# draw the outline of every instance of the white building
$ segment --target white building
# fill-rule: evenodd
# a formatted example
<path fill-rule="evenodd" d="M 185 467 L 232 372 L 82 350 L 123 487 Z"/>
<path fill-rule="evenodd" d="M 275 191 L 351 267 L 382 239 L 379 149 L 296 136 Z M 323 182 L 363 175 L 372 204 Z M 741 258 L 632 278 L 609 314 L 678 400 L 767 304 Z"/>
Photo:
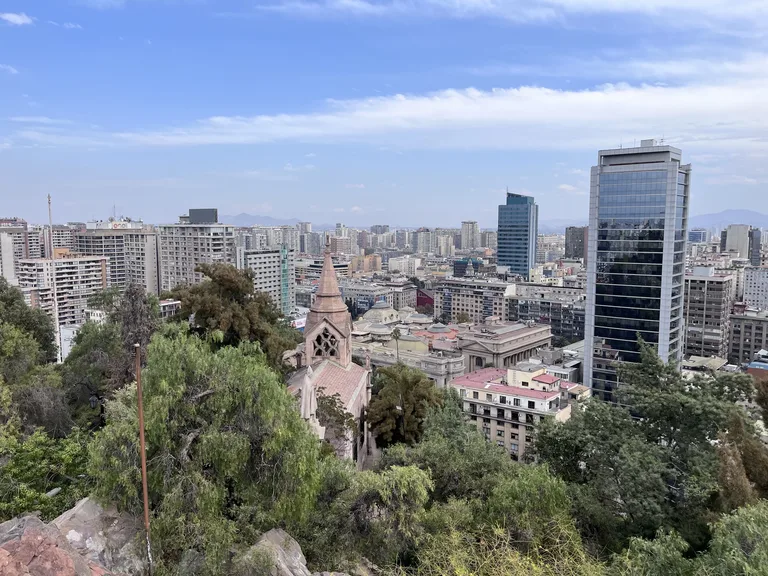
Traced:
<path fill-rule="evenodd" d="M 219 263 L 234 265 L 236 260 L 235 249 L 235 227 L 228 225 L 206 222 L 198 222 L 193 218 L 183 216 L 180 223 L 157 226 L 158 233 L 160 260 L 160 291 L 168 291 L 179 285 L 194 285 L 203 281 L 205 275 L 195 270 L 199 265 Z"/>
<path fill-rule="evenodd" d="M 151 228 L 140 222 L 124 221 L 108 221 L 88 222 L 85 231 L 75 233 L 75 251 L 80 254 L 98 256 L 108 256 L 110 260 L 110 285 L 123 290 L 130 284 L 141 285 L 148 293 L 159 294 L 159 275 L 157 233 Z"/>
<path fill-rule="evenodd" d="M 275 249 L 251 250 L 237 249 L 237 268 L 245 270 L 252 270 L 254 277 L 254 287 L 256 291 L 267 293 L 284 315 L 289 315 L 296 306 L 296 270 L 295 251 L 285 246 Z"/>
<path fill-rule="evenodd" d="M 745 280 L 744 278 L 744 300 L 748 306 L 762 310 L 768 310 L 768 268 L 756 267 L 748 267 L 744 269 Z"/>
<path fill-rule="evenodd" d="M 20 259 L 18 280 L 27 304 L 35 308 L 40 308 L 54 318 L 54 288 L 55 287 L 58 321 L 59 325 L 72 325 L 81 324 L 86 321 L 85 313 L 88 298 L 94 294 L 109 287 L 109 258 L 102 256 L 81 256 L 77 257 L 64 257 L 53 260 L 39 259 Z"/>
<path fill-rule="evenodd" d="M 477 221 L 463 221 L 461 229 L 461 247 L 463 250 L 480 248 L 480 230 Z"/>
<path fill-rule="evenodd" d="M 409 277 L 416 276 L 417 269 L 421 266 L 422 260 L 408 255 L 396 258 L 390 258 L 388 264 L 388 270 L 391 272 L 397 269 L 401 273 Z"/>
<path fill-rule="evenodd" d="M 14 253 L 14 240 L 11 234 L 0 231 L 0 277 L 4 278 L 12 285 L 17 285 L 18 282 L 16 274 L 16 259 Z"/>

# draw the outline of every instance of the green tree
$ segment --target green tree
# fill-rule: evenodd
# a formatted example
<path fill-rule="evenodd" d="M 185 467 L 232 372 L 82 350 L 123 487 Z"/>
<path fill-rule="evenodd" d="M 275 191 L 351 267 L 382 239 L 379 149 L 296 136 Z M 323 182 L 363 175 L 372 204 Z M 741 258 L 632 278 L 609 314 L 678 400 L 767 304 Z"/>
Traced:
<path fill-rule="evenodd" d="M 325 429 L 324 441 L 326 445 L 330 447 L 330 451 L 340 458 L 344 458 L 348 442 L 356 437 L 357 425 L 355 419 L 347 412 L 340 398 L 339 394 L 327 395 L 320 389 L 317 396 L 317 417 L 319 422 Z"/>
<path fill-rule="evenodd" d="M 400 362 L 399 351 L 399 341 L 401 338 L 401 333 L 399 329 L 400 328 L 395 328 L 392 333 L 392 339 L 395 341 L 396 345 L 396 359 L 398 363 Z"/>
<path fill-rule="evenodd" d="M 28 374 L 38 363 L 40 356 L 39 345 L 32 335 L 13 325 L 3 321 L 0 325 L 0 377 L 13 388 L 19 388 Z"/>
<path fill-rule="evenodd" d="M 471 318 L 468 313 L 464 312 L 459 312 L 456 316 L 456 323 L 461 324 L 465 323 L 469 323 L 471 322 Z"/>
<path fill-rule="evenodd" d="M 293 399 L 256 346 L 248 342 L 212 350 L 211 345 L 177 325 L 169 325 L 152 339 L 143 378 L 150 505 L 152 512 L 152 541 L 160 569 L 172 573 L 185 550 L 191 549 L 205 556 L 206 574 L 221 574 L 227 570 L 231 550 L 254 543 L 259 530 L 286 523 L 299 523 L 308 516 L 317 493 L 319 443 L 300 416 Z M 90 468 L 96 480 L 96 495 L 136 514 L 141 510 L 140 483 L 135 385 L 120 389 L 107 405 L 107 425 L 97 433 L 90 451 Z"/>
<path fill-rule="evenodd" d="M 39 362 L 55 362 L 57 357 L 57 348 L 53 323 L 49 316 L 41 309 L 28 307 L 25 303 L 22 292 L 17 288 L 10 285 L 4 278 L 0 278 L 0 322 L 12 325 L 30 335 L 37 343 L 40 355 Z"/>
<path fill-rule="evenodd" d="M 413 444 L 419 441 L 423 432 L 424 420 L 430 407 L 441 403 L 441 398 L 434 384 L 423 372 L 400 363 L 393 366 L 379 369 L 377 373 L 380 389 L 369 405 L 369 423 L 379 446 L 386 446 L 399 442 Z"/>
<path fill-rule="evenodd" d="M 267 294 L 254 291 L 253 274 L 250 270 L 239 270 L 228 264 L 202 264 L 197 268 L 208 280 L 194 286 L 179 286 L 172 291 L 173 297 L 183 302 L 179 318 L 188 318 L 194 314 L 194 329 L 203 335 L 219 331 L 223 336 L 220 344 L 237 346 L 241 342 L 247 341 L 258 342 L 270 366 L 281 371 L 288 370 L 283 361 L 284 352 L 293 348 L 301 341 L 301 334 L 286 322 Z"/>

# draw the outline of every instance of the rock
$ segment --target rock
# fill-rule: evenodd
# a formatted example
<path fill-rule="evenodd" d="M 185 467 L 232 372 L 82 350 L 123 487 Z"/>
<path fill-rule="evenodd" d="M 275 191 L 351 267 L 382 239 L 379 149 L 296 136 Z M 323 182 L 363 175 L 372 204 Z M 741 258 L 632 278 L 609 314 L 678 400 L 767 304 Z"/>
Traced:
<path fill-rule="evenodd" d="M 335 572 L 329 572 L 325 571 L 327 572 L 317 572 L 312 574 L 312 576 L 349 576 L 349 575 L 345 573 Z"/>
<path fill-rule="evenodd" d="M 272 529 L 261 536 L 251 550 L 264 551 L 272 556 L 273 565 L 270 571 L 271 576 L 312 576 L 306 566 L 306 560 L 297 541 L 282 529 Z"/>
<path fill-rule="evenodd" d="M 381 569 L 366 558 L 363 557 L 359 563 L 351 570 L 351 576 L 376 576 L 381 574 Z"/>
<path fill-rule="evenodd" d="M 83 558 L 69 543 L 55 526 L 45 524 L 35 516 L 20 517 L 0 524 L 0 575 L 5 576 L 103 576 L 108 573 L 104 568 Z"/>
<path fill-rule="evenodd" d="M 89 497 L 79 502 L 72 508 L 51 522 L 68 541 L 73 548 L 90 561 L 111 570 L 129 575 L 140 575 L 144 573 L 143 537 L 143 527 L 138 519 L 126 514 L 121 514 L 113 509 L 105 509 Z"/>

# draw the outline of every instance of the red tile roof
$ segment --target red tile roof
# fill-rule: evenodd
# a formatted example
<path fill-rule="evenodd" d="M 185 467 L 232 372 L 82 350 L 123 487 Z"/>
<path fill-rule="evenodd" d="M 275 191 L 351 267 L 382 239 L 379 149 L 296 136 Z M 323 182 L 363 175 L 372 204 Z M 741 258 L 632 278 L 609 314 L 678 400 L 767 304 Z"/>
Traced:
<path fill-rule="evenodd" d="M 557 377 L 545 373 L 534 377 L 531 379 L 534 381 L 546 384 L 554 384 L 560 381 L 561 379 Z"/>
<path fill-rule="evenodd" d="M 339 394 L 341 401 L 347 408 L 356 393 L 365 393 L 366 382 L 365 378 L 367 370 L 354 363 L 350 363 L 348 368 L 344 368 L 332 361 L 327 360 L 314 367 L 312 379 L 318 389 L 328 396 Z"/>
<path fill-rule="evenodd" d="M 450 381 L 450 385 L 463 387 L 481 391 L 492 392 L 535 399 L 544 400 L 559 396 L 559 391 L 547 392 L 520 387 L 501 384 L 501 378 L 505 377 L 507 373 L 505 369 L 490 368 L 486 368 L 456 378 Z"/>

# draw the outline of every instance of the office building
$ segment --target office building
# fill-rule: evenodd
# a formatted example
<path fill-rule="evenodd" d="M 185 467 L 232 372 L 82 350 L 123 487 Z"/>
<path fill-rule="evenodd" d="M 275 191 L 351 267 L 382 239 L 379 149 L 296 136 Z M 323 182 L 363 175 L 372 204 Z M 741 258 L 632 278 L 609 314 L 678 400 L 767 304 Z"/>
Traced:
<path fill-rule="evenodd" d="M 302 234 L 307 234 L 312 232 L 312 223 L 310 222 L 299 222 L 296 227 L 299 233 Z"/>
<path fill-rule="evenodd" d="M 389 272 L 399 271 L 402 274 L 409 277 L 413 277 L 417 275 L 417 270 L 421 265 L 422 260 L 408 255 L 396 258 L 390 258 L 388 262 L 388 268 Z"/>
<path fill-rule="evenodd" d="M 434 316 L 448 322 L 457 322 L 464 314 L 472 322 L 480 324 L 488 317 L 495 317 L 505 321 L 505 305 L 504 297 L 509 285 L 501 281 L 489 279 L 463 278 L 451 278 L 439 282 L 434 292 Z"/>
<path fill-rule="evenodd" d="M 481 247 L 481 241 L 480 230 L 477 221 L 463 221 L 461 227 L 461 248 L 464 250 L 476 249 Z"/>
<path fill-rule="evenodd" d="M 382 282 L 382 285 L 392 290 L 392 307 L 396 310 L 400 310 L 404 308 L 415 308 L 417 305 L 417 290 L 416 286 L 407 280 Z"/>
<path fill-rule="evenodd" d="M 721 252 L 726 252 L 734 254 L 743 259 L 747 259 L 752 266 L 761 266 L 761 245 L 762 235 L 760 229 L 741 224 L 732 224 L 721 232 L 721 240 L 720 244 Z"/>
<path fill-rule="evenodd" d="M 179 285 L 194 285 L 203 281 L 204 275 L 195 269 L 201 264 L 212 264 L 216 263 L 235 264 L 235 230 L 233 226 L 207 222 L 215 215 L 216 209 L 208 209 L 203 211 L 191 210 L 189 216 L 182 216 L 178 224 L 161 225 L 157 227 L 160 257 L 160 279 L 161 291 L 168 291 Z"/>
<path fill-rule="evenodd" d="M 730 353 L 727 360 L 735 364 L 741 364 L 751 362 L 760 351 L 768 350 L 768 310 L 757 310 L 742 306 L 734 306 L 734 312 L 730 318 Z"/>
<path fill-rule="evenodd" d="M 692 356 L 728 358 L 730 327 L 729 321 L 734 291 L 734 277 L 729 274 L 716 274 L 714 268 L 698 267 L 685 276 L 684 318 L 685 322 L 685 356 Z"/>
<path fill-rule="evenodd" d="M 508 267 L 511 273 L 519 275 L 528 281 L 531 268 L 535 267 L 538 230 L 538 206 L 532 197 L 507 192 L 506 197 L 506 204 L 498 206 L 498 238 L 497 261 L 499 265 Z"/>
<path fill-rule="evenodd" d="M 557 294 L 547 286 L 542 286 L 540 291 L 521 294 L 507 294 L 505 298 L 507 320 L 525 323 L 533 322 L 550 326 L 553 338 L 558 339 L 557 345 L 563 345 L 584 339 L 586 302 L 584 291 L 574 289 L 573 294 Z"/>
<path fill-rule="evenodd" d="M 390 230 L 390 226 L 388 225 L 374 225 L 370 227 L 370 232 L 373 234 L 385 234 L 389 232 Z"/>
<path fill-rule="evenodd" d="M 88 222 L 84 231 L 75 233 L 74 250 L 77 254 L 96 256 L 107 256 L 110 260 L 110 285 L 121 290 L 132 284 L 142 286 L 148 293 L 159 294 L 159 266 L 157 234 L 152 228 L 141 223 L 128 220 L 111 220 Z"/>
<path fill-rule="evenodd" d="M 369 310 L 378 302 L 385 302 L 390 308 L 393 304 L 393 292 L 391 288 L 374 283 L 366 282 L 360 282 L 352 280 L 344 280 L 339 284 L 342 297 L 345 303 L 351 301 L 357 308 L 360 313 Z"/>
<path fill-rule="evenodd" d="M 588 234 L 588 227 L 584 226 L 580 227 L 567 227 L 565 235 L 564 257 L 568 259 L 584 259 L 586 256 L 586 250 Z"/>
<path fill-rule="evenodd" d="M 695 228 L 688 231 L 688 242 L 692 244 L 699 243 L 704 243 L 708 242 L 709 236 L 708 230 L 703 228 Z"/>
<path fill-rule="evenodd" d="M 250 270 L 253 274 L 254 289 L 258 292 L 262 292 L 268 294 L 275 305 L 286 316 L 290 315 L 296 305 L 296 270 L 295 251 L 285 246 L 279 248 L 256 250 L 247 250 L 240 248 L 236 249 L 237 268 L 245 270 Z"/>
<path fill-rule="evenodd" d="M 768 268 L 760 267 L 748 267 L 744 269 L 744 287 L 743 300 L 748 306 L 762 310 L 768 310 Z"/>
<path fill-rule="evenodd" d="M 75 325 L 84 323 L 88 298 L 94 294 L 109 287 L 110 274 L 108 256 L 73 256 L 69 255 L 52 260 L 44 259 L 22 259 L 19 263 L 18 282 L 27 303 L 30 307 L 40 308 L 54 318 L 54 287 L 56 296 L 57 314 L 59 325 Z"/>
<path fill-rule="evenodd" d="M 332 236 L 330 239 L 330 249 L 331 253 L 336 254 L 352 254 L 352 244 L 351 239 L 347 236 Z"/>
<path fill-rule="evenodd" d="M 597 165 L 591 169 L 590 211 L 587 274 L 587 299 L 585 337 L 587 343 L 584 382 L 593 389 L 593 394 L 609 401 L 616 401 L 617 362 L 636 362 L 640 360 L 638 334 L 655 349 L 664 361 L 681 362 L 684 336 L 683 315 L 684 265 L 691 167 L 681 163 L 683 152 L 671 146 L 659 145 L 653 140 L 643 140 L 640 147 L 599 151 Z"/>

